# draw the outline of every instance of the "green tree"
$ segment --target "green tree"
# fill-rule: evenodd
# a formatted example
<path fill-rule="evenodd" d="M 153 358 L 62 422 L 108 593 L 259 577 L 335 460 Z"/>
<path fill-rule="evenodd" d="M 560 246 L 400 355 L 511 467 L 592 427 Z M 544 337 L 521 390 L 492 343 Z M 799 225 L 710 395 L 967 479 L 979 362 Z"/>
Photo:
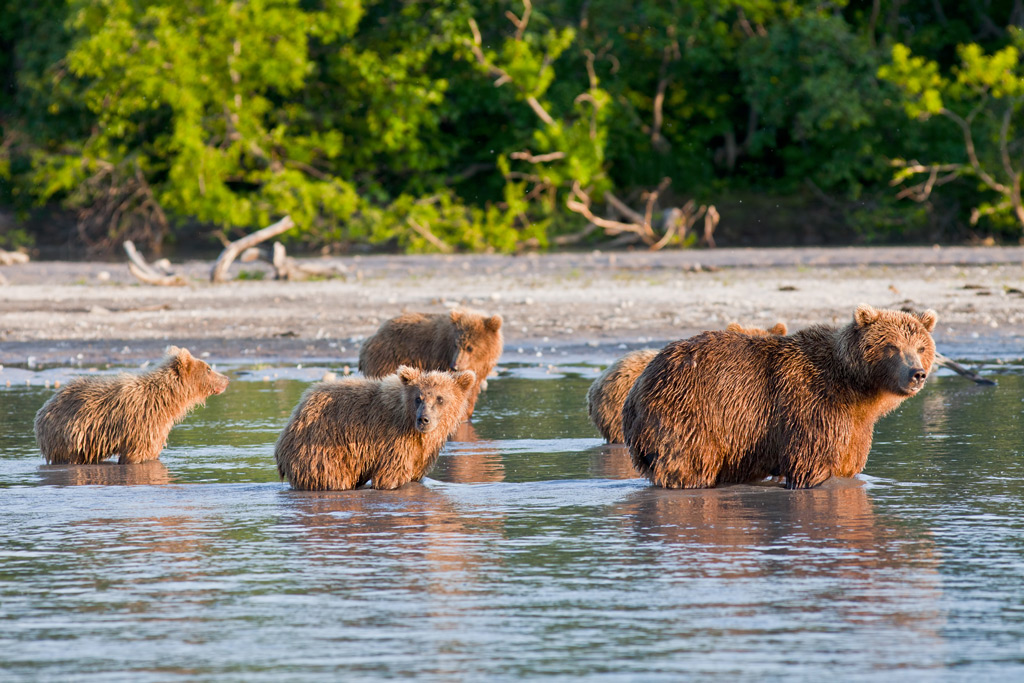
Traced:
<path fill-rule="evenodd" d="M 943 75 L 936 61 L 913 55 L 904 44 L 896 44 L 892 50 L 892 62 L 879 70 L 880 76 L 897 84 L 905 95 L 905 111 L 910 118 L 925 121 L 936 116 L 951 122 L 960 135 L 963 144 L 961 158 L 921 161 L 898 158 L 893 161 L 898 169 L 893 183 L 918 182 L 903 189 L 899 195 L 925 202 L 935 188 L 962 177 L 973 178 L 981 190 L 997 195 L 995 200 L 982 202 L 972 211 L 971 223 L 977 223 L 982 217 L 1009 218 L 1024 229 L 1024 208 L 1021 197 L 1021 178 L 1024 173 L 1024 132 L 1021 127 L 1024 98 L 1024 66 L 1021 62 L 1021 52 L 1024 48 L 1024 30 L 1010 29 L 1012 44 L 988 55 L 975 43 L 958 46 L 959 64 L 953 67 L 949 76 Z"/>

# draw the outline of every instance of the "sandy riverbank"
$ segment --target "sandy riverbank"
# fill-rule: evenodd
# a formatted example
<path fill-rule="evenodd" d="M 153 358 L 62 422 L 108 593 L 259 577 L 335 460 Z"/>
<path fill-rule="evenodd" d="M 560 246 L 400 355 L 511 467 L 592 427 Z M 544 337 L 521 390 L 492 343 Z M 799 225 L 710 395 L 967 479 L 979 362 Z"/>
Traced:
<path fill-rule="evenodd" d="M 244 279 L 216 286 L 206 283 L 209 262 L 178 264 L 190 283 L 187 287 L 160 288 L 137 283 L 122 263 L 37 262 L 0 269 L 9 284 L 0 287 L 0 364 L 23 367 L 38 364 L 130 364 L 158 356 L 168 343 L 183 344 L 220 362 L 353 361 L 361 338 L 372 333 L 382 320 L 406 310 L 440 311 L 461 303 L 505 316 L 506 363 L 555 357 L 603 363 L 621 353 L 621 346 L 655 345 L 734 321 L 766 326 L 783 319 L 793 330 L 817 322 L 845 321 L 860 301 L 883 307 L 936 308 L 941 319 L 935 336 L 940 350 L 953 358 L 1016 360 L 1024 353 L 1024 248 L 957 248 L 775 249 L 666 252 L 597 252 L 517 256 L 378 256 L 328 260 L 348 271 L 344 279 L 295 283 Z"/>

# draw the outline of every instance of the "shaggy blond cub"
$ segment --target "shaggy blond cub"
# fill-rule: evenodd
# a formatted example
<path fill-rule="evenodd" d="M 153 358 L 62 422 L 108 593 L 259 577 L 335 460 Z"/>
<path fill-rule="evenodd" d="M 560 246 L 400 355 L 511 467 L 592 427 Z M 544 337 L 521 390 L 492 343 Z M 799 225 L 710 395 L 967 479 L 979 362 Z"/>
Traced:
<path fill-rule="evenodd" d="M 165 445 L 170 428 L 210 395 L 223 393 L 229 383 L 228 377 L 216 372 L 204 361 L 194 358 L 187 350 L 172 346 L 167 349 L 167 357 L 159 367 L 143 375 L 120 374 L 114 377 L 79 377 L 70 382 L 47 401 L 35 416 L 34 430 L 38 445 L 48 463 L 75 464 L 98 463 L 114 455 L 119 455 L 118 463 L 137 463 L 157 459 Z"/>
<path fill-rule="evenodd" d="M 493 370 L 502 352 L 503 340 L 501 331 L 502 319 L 501 315 L 489 315 L 465 309 L 457 309 L 445 314 L 407 313 L 384 322 L 375 334 L 366 340 L 360 351 L 359 370 L 367 377 L 378 378 L 393 374 L 401 364 L 429 371 L 470 370 L 475 372 L 477 380 L 468 398 L 467 418 L 472 416 L 479 392 L 486 387 L 486 379 Z"/>
<path fill-rule="evenodd" d="M 378 380 L 354 378 L 318 383 L 306 391 L 276 443 L 275 458 L 280 476 L 287 479 L 293 488 L 303 490 L 335 490 L 354 489 L 371 481 L 375 489 L 395 489 L 411 481 L 419 481 L 433 465 L 442 447 L 465 417 L 469 395 L 476 383 L 475 372 L 427 372 L 401 365 L 397 373 Z"/>

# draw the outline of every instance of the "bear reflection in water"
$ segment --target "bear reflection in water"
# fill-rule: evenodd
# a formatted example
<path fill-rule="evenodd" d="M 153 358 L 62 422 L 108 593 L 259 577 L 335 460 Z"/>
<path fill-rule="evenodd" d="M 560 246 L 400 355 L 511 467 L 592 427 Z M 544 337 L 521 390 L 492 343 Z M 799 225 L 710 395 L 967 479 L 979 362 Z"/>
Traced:
<path fill-rule="evenodd" d="M 431 612 L 430 597 L 464 593 L 466 588 L 478 581 L 466 576 L 493 562 L 488 547 L 502 535 L 505 519 L 501 513 L 468 515 L 458 509 L 449 497 L 420 483 L 411 483 L 387 493 L 368 488 L 341 492 L 326 491 L 302 492 L 293 490 L 282 493 L 282 524 L 298 532 L 309 561 L 319 566 L 344 568 L 342 578 L 346 591 L 365 596 L 376 605 L 374 596 L 393 590 L 415 593 L 426 602 L 409 606 L 418 615 Z M 442 611 L 446 605 L 442 600 L 436 607 Z"/>
<path fill-rule="evenodd" d="M 681 588 L 698 578 L 729 579 L 730 590 L 720 596 L 724 603 L 748 602 L 753 603 L 788 601 L 795 590 L 808 611 L 828 609 L 829 617 L 847 621 L 879 618 L 901 625 L 911 625 L 918 634 L 931 634 L 944 626 L 945 616 L 939 604 L 941 585 L 934 541 L 924 532 L 876 517 L 865 482 L 855 479 L 833 479 L 817 488 L 793 492 L 766 485 L 738 485 L 702 490 L 669 490 L 650 487 L 635 492 L 615 508 L 623 522 L 651 551 L 650 560 L 671 584 L 678 581 Z"/>
<path fill-rule="evenodd" d="M 158 459 L 144 462 L 121 465 L 113 462 L 83 465 L 46 465 L 38 468 L 43 485 L 58 486 L 66 486 L 93 485 L 97 486 L 166 485 L 172 483 L 172 478 L 165 465 Z"/>
<path fill-rule="evenodd" d="M 456 432 L 450 439 L 444 451 L 429 474 L 431 478 L 454 483 L 491 483 L 505 481 L 505 468 L 502 456 L 496 441 L 479 438 L 473 424 L 467 421 L 460 424 Z"/>

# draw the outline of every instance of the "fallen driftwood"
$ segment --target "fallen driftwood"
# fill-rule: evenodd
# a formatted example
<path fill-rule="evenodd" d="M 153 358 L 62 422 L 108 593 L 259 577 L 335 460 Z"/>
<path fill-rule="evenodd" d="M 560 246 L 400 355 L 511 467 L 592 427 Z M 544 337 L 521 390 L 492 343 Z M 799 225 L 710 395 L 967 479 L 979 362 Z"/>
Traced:
<path fill-rule="evenodd" d="M 334 277 L 343 276 L 347 271 L 346 266 L 320 265 L 300 263 L 287 255 L 284 245 L 275 241 L 271 248 L 261 247 L 251 247 L 242 252 L 240 259 L 243 263 L 259 260 L 265 261 L 274 267 L 274 279 L 291 281 L 308 279 L 314 277 Z"/>
<path fill-rule="evenodd" d="M 969 370 L 941 354 L 935 353 L 934 363 L 951 370 L 960 375 L 980 385 L 992 386 L 996 385 L 996 381 L 979 375 L 975 371 Z"/>
<path fill-rule="evenodd" d="M 30 260 L 28 255 L 24 253 L 16 251 L 8 251 L 0 249 L 0 265 L 14 265 L 27 263 Z"/>
<path fill-rule="evenodd" d="M 185 279 L 171 270 L 170 263 L 167 259 L 161 259 L 150 265 L 140 254 L 131 240 L 126 240 L 122 245 L 129 259 L 128 267 L 133 276 L 147 284 L 162 286 L 181 286 L 186 284 Z"/>
<path fill-rule="evenodd" d="M 652 251 L 659 250 L 673 241 L 681 242 L 699 219 L 704 218 L 704 240 L 710 247 L 714 247 L 713 233 L 721 217 L 713 205 L 697 205 L 692 199 L 681 207 L 672 207 L 661 213 L 660 220 L 654 221 L 654 209 L 660 194 L 668 186 L 668 179 L 664 179 L 657 189 L 647 193 L 644 213 L 636 211 L 609 192 L 604 192 L 605 203 L 627 221 L 614 220 L 597 216 L 591 209 L 591 198 L 576 181 L 572 188 L 573 197 L 567 200 L 566 205 L 568 209 L 586 218 L 590 223 L 603 229 L 607 235 L 614 236 L 624 241 L 641 241 Z"/>
<path fill-rule="evenodd" d="M 227 273 L 231 265 L 239 255 L 248 249 L 269 239 L 285 232 L 296 225 L 290 216 L 286 216 L 279 221 L 258 231 L 232 242 L 228 243 L 215 263 L 211 271 L 210 278 L 211 282 L 216 283 L 227 281 Z"/>

